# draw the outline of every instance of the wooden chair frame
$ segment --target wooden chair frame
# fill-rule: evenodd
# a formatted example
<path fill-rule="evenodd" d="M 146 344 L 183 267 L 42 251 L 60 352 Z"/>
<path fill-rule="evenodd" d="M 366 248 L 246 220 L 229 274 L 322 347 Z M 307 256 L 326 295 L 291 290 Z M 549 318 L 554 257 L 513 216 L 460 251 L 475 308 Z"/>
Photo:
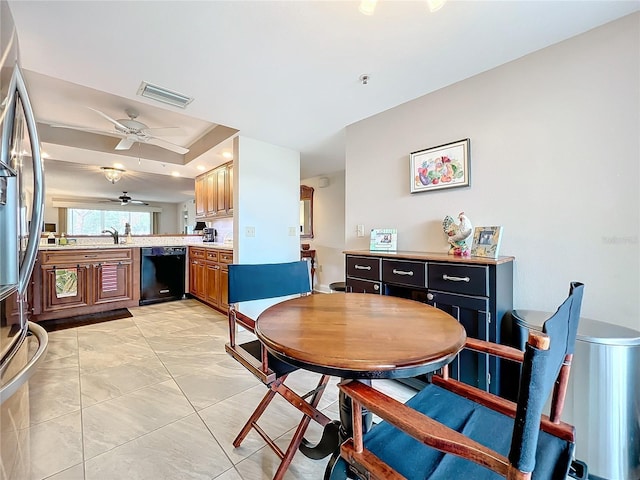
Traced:
<path fill-rule="evenodd" d="M 352 399 L 354 437 L 341 445 L 341 456 L 357 471 L 368 471 L 366 478 L 385 480 L 399 480 L 405 478 L 364 447 L 360 412 L 363 407 L 425 444 L 443 452 L 460 456 L 489 468 L 509 480 L 527 480 L 531 478 L 531 472 L 521 472 L 511 465 L 507 457 L 498 453 L 393 399 L 369 386 L 356 381 L 347 381 L 339 384 L 339 388 Z M 441 375 L 433 375 L 432 382 L 437 385 L 505 415 L 515 418 L 518 404 L 452 379 L 448 376 L 448 367 L 444 367 Z M 575 442 L 575 431 L 574 427 L 559 420 L 565 396 L 572 355 L 566 355 L 555 385 L 552 400 L 551 416 L 542 415 L 540 429 L 567 441 Z M 490 354 L 504 359 L 522 363 L 524 358 L 524 353 L 514 348 L 472 338 L 468 338 L 464 348 Z M 528 343 L 537 349 L 548 349 L 549 338 L 541 332 L 530 332 Z"/>
<path fill-rule="evenodd" d="M 251 333 L 255 332 L 256 321 L 252 318 L 239 312 L 236 304 L 231 304 L 228 311 L 230 340 L 225 346 L 225 351 L 241 364 L 268 387 L 268 391 L 249 418 L 233 442 L 234 447 L 238 448 L 252 429 L 256 431 L 281 460 L 273 479 L 278 480 L 283 478 L 296 452 L 302 444 L 309 445 L 303 437 L 312 419 L 324 427 L 333 421 L 317 409 L 321 397 L 328 383 L 330 376 L 322 375 L 316 387 L 304 395 L 300 395 L 284 384 L 289 373 L 279 376 L 269 365 L 269 355 L 264 345 L 260 342 L 260 354 L 258 358 L 236 341 L 238 324 Z M 258 421 L 276 394 L 280 395 L 289 403 L 302 412 L 303 416 L 286 451 L 282 450 L 268 434 L 259 426 Z"/>

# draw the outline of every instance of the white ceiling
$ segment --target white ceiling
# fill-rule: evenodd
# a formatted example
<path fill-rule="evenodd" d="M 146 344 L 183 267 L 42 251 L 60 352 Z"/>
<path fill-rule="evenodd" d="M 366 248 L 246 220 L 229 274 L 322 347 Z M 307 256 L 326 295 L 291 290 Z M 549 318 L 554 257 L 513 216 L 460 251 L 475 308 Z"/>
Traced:
<path fill-rule="evenodd" d="M 22 59 L 38 120 L 44 123 L 61 123 L 105 129 L 109 123 L 86 107 L 94 107 L 117 119 L 125 118 L 124 109 L 134 105 L 140 113 L 138 120 L 152 127 L 181 126 L 187 131 L 185 137 L 165 139 L 186 146 L 218 124 L 239 130 L 242 135 L 301 151 L 301 179 L 344 169 L 344 130 L 347 125 L 560 41 L 640 9 L 640 1 L 449 1 L 441 10 L 430 14 L 424 1 L 379 1 L 373 17 L 359 13 L 357 1 L 9 1 L 17 24 Z M 143 79 L 196 98 L 184 111 L 135 96 Z M 108 155 L 52 144 L 44 144 L 56 160 L 104 165 L 116 162 Z M 140 160 L 136 156 L 126 158 L 126 169 L 166 172 L 173 164 Z M 194 175 L 197 160 L 211 165 L 223 162 L 219 152 L 211 152 L 184 167 L 183 176 Z M 368 85 L 362 85 L 358 79 L 363 74 L 371 75 Z M 47 177 L 49 188 L 54 188 L 53 178 Z"/>

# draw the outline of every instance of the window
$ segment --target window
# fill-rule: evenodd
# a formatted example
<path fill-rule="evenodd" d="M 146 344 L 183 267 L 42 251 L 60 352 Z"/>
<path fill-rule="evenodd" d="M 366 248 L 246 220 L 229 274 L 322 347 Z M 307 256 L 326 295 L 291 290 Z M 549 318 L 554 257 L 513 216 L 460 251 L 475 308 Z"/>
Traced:
<path fill-rule="evenodd" d="M 116 211 L 67 208 L 67 231 L 68 235 L 101 235 L 106 228 L 114 228 L 124 235 L 125 224 L 129 223 L 131 227 L 131 234 L 136 235 L 148 235 L 152 233 L 152 212 L 146 212 L 115 210 Z"/>

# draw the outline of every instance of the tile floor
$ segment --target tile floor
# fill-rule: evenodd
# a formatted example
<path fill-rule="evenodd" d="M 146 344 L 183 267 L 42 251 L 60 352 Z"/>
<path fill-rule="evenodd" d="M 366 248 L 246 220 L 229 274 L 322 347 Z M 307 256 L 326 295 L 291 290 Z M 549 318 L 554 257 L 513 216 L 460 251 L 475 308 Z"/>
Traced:
<path fill-rule="evenodd" d="M 278 464 L 278 459 L 255 432 L 251 432 L 240 448 L 234 449 L 231 442 L 266 391 L 265 387 L 224 352 L 228 335 L 227 318 L 195 300 L 185 300 L 129 309 L 134 317 L 49 333 L 50 344 L 47 359 L 29 383 L 30 423 L 27 433 L 31 470 L 29 480 L 213 480 L 270 480 Z M 284 450 L 300 418 L 298 411 L 277 396 L 261 425 Z M 327 460 L 313 461 L 297 453 L 287 474 L 286 479 L 322 479 Z M 336 377 L 323 397 L 320 407 L 330 418 L 338 418 Z M 312 387 L 318 379 L 316 374 L 298 370 L 290 378 L 293 384 Z M 406 398 L 410 393 L 391 382 L 385 385 L 394 396 Z M 322 430 L 312 422 L 307 438 L 318 440 Z"/>

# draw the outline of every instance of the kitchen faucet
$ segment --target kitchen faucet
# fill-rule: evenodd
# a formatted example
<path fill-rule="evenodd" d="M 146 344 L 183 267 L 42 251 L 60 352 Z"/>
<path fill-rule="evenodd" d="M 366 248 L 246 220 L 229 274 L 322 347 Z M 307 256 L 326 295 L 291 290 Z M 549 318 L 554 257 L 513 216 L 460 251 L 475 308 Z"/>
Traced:
<path fill-rule="evenodd" d="M 113 230 L 106 229 L 101 232 L 104 233 L 108 233 L 113 237 L 114 243 L 114 244 L 118 244 L 119 242 L 119 235 L 117 230 L 113 227 L 110 228 Z"/>

